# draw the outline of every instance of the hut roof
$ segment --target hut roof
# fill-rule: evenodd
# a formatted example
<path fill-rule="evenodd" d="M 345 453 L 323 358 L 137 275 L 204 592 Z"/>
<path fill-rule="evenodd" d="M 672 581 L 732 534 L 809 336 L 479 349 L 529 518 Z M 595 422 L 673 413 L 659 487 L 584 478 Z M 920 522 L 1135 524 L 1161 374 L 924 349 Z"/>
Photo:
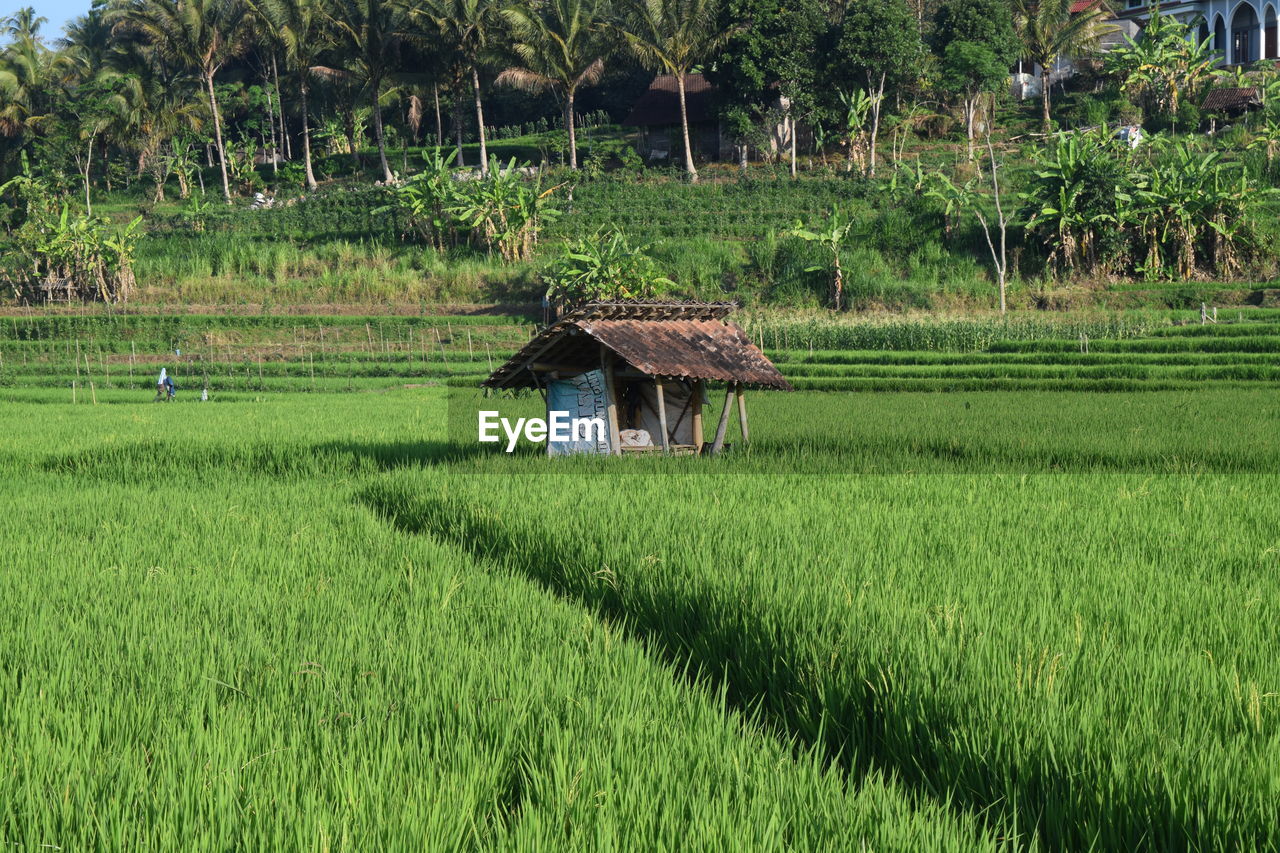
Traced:
<path fill-rule="evenodd" d="M 537 384 L 533 365 L 583 371 L 599 367 L 601 343 L 640 373 L 664 377 L 726 381 L 791 391 L 791 386 L 739 326 L 725 319 L 737 305 L 730 303 L 597 302 L 576 309 L 532 339 L 482 384 L 494 388 L 530 387 Z"/>
<path fill-rule="evenodd" d="M 671 74 L 661 74 L 655 76 L 649 87 L 634 105 L 631 112 L 622 123 L 633 126 L 656 126 L 675 125 L 680 123 L 680 108 L 676 76 Z M 717 117 L 714 105 L 716 89 L 701 73 L 684 75 L 688 120 L 691 124 L 714 121 Z"/>
<path fill-rule="evenodd" d="M 1257 87 L 1239 87 L 1215 89 L 1208 92 L 1205 97 L 1202 108 L 1204 112 L 1236 113 L 1263 106 L 1261 96 Z"/>

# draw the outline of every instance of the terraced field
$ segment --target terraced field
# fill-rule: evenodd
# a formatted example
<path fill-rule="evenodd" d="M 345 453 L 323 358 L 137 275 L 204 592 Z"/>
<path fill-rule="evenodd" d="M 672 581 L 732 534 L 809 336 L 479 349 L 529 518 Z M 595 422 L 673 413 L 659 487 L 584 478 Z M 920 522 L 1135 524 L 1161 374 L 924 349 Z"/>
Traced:
<path fill-rule="evenodd" d="M 344 391 L 427 382 L 472 387 L 532 334 L 534 326 L 528 317 L 125 317 L 111 318 L 0 318 L 0 388 L 22 389 L 77 388 L 77 400 L 85 391 L 148 390 L 161 364 L 180 377 L 185 390 L 208 388 L 211 394 L 305 391 Z M 1188 390 L 1201 387 L 1271 386 L 1280 381 L 1280 310 L 1225 311 L 1219 323 L 1202 325 L 1191 311 L 1113 320 L 919 321 L 888 323 L 824 323 L 745 318 L 745 327 L 798 389 L 833 391 L 1124 390 Z"/>

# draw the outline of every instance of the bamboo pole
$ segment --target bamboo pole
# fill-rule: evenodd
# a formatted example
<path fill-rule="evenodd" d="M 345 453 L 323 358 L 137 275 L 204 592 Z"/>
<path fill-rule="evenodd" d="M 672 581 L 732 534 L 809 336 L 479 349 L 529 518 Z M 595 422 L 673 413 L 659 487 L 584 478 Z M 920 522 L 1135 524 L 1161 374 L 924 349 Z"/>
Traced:
<path fill-rule="evenodd" d="M 602 343 L 600 349 L 600 357 L 601 369 L 605 379 L 606 393 L 606 405 L 608 425 L 610 432 L 609 440 L 610 448 L 610 455 L 620 455 L 621 451 L 620 446 L 619 424 L 617 413 L 616 398 L 612 352 Z"/>
<path fill-rule="evenodd" d="M 731 406 L 734 400 L 736 383 L 729 383 L 711 451 L 712 455 L 719 453 L 723 448 Z"/>
<path fill-rule="evenodd" d="M 667 416 L 663 383 L 661 377 L 655 377 L 654 381 L 655 383 L 659 420 L 661 435 L 661 444 L 664 454 L 670 452 Z"/>
<path fill-rule="evenodd" d="M 736 396 L 742 439 L 744 447 L 749 445 L 749 436 L 748 421 L 744 390 L 743 389 L 741 383 L 736 383 Z"/>
<path fill-rule="evenodd" d="M 702 410 L 705 384 L 703 380 L 697 380 L 694 384 L 691 400 L 692 416 L 692 427 L 694 442 L 699 454 L 705 443 L 704 439 Z"/>
<path fill-rule="evenodd" d="M 441 337 L 437 328 L 433 328 L 442 356 L 442 361 L 445 367 L 445 371 L 447 374 L 447 358 Z"/>

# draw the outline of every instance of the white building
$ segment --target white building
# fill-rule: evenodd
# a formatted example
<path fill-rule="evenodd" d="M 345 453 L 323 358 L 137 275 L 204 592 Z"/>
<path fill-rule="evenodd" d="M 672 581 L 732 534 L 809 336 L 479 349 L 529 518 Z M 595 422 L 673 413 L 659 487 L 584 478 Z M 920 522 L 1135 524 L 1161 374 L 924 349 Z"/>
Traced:
<path fill-rule="evenodd" d="M 1223 65 L 1240 65 L 1267 59 L 1280 58 L 1280 45 L 1277 38 L 1277 17 L 1280 12 L 1280 0 L 1184 0 L 1184 2 L 1165 2 L 1160 5 L 1161 13 L 1171 15 L 1188 24 L 1198 25 L 1198 36 L 1201 41 L 1212 37 L 1211 47 L 1223 56 Z M 1150 16 L 1149 4 L 1143 0 L 1119 0 L 1127 5 L 1116 8 L 1116 18 L 1122 21 L 1129 20 L 1141 24 Z"/>

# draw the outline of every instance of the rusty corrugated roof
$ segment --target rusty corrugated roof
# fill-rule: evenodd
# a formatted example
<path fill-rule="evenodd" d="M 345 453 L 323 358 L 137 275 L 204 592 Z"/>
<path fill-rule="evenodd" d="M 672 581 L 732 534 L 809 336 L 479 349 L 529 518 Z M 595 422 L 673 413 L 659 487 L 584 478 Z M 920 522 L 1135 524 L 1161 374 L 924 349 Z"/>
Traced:
<path fill-rule="evenodd" d="M 542 362 L 584 371 L 598 367 L 600 343 L 638 371 L 653 376 L 734 382 L 791 391 L 791 385 L 737 325 L 724 320 L 733 303 L 597 303 L 578 309 L 534 338 L 482 384 L 491 388 L 531 387 L 537 383 L 530 366 Z"/>
<path fill-rule="evenodd" d="M 1263 106 L 1260 93 L 1258 87 L 1231 87 L 1211 90 L 1206 95 L 1202 105 L 1202 110 L 1206 112 L 1231 112 L 1242 111 Z"/>

